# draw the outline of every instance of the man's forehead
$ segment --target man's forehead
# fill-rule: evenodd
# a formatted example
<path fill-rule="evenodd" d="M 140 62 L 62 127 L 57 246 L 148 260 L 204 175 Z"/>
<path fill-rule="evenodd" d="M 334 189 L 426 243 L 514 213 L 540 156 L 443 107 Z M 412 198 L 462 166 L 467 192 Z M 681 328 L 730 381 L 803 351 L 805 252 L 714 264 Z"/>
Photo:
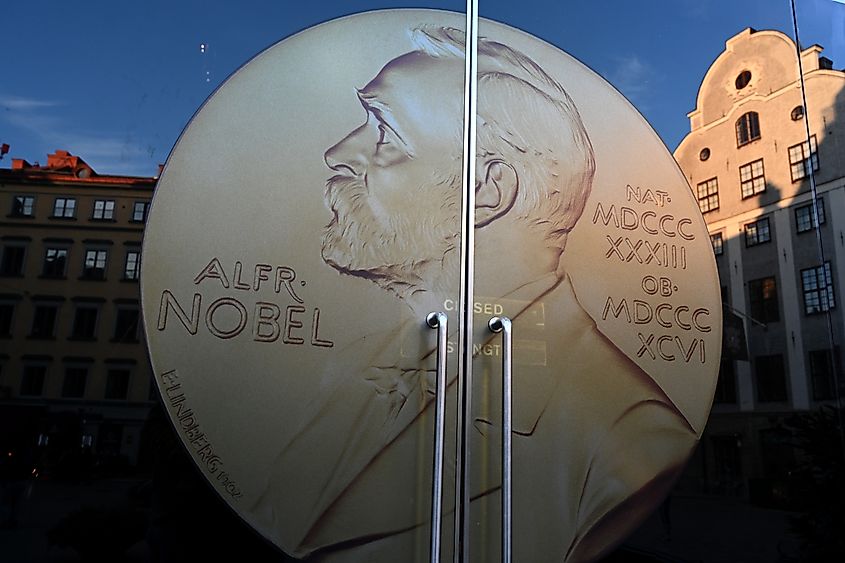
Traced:
<path fill-rule="evenodd" d="M 433 87 L 447 87 L 451 84 L 458 86 L 462 84 L 463 61 L 456 59 L 435 58 L 421 51 L 413 51 L 396 58 L 387 63 L 377 75 L 360 92 L 363 98 L 380 99 L 385 102 L 389 102 L 390 94 L 396 91 L 406 94 L 418 90 L 429 90 Z"/>

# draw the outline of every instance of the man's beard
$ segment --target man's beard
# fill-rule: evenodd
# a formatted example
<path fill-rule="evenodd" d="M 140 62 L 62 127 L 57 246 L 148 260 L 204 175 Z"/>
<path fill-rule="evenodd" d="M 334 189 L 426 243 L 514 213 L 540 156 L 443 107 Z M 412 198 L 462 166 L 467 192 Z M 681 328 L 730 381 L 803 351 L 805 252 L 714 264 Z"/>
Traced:
<path fill-rule="evenodd" d="M 407 191 L 407 205 L 400 209 L 376 211 L 369 190 L 364 181 L 356 177 L 336 176 L 327 181 L 325 200 L 334 217 L 324 229 L 322 255 L 325 262 L 342 273 L 368 279 L 402 297 L 430 288 L 435 279 L 443 277 L 443 262 L 458 246 L 461 178 L 451 177 L 440 180 L 433 178 L 431 182 Z"/>

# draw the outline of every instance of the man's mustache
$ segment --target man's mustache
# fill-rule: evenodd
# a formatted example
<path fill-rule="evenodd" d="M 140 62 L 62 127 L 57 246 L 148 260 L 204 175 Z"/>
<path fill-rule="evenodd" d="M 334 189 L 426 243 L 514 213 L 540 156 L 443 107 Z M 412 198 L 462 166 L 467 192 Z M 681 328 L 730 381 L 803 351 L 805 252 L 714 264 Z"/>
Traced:
<path fill-rule="evenodd" d="M 346 208 L 351 204 L 354 205 L 357 199 L 367 196 L 369 191 L 364 179 L 354 176 L 349 176 L 340 174 L 332 177 L 327 180 L 324 196 L 324 200 L 328 208 L 333 212 L 336 218 L 339 211 L 339 207 Z"/>

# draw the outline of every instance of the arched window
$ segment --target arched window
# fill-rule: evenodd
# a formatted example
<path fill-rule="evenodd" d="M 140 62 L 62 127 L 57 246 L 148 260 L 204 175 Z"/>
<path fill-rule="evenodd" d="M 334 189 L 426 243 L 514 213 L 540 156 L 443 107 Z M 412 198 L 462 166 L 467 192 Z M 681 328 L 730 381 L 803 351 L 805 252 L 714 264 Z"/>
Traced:
<path fill-rule="evenodd" d="M 750 142 L 760 138 L 759 118 L 757 112 L 748 112 L 740 117 L 736 123 L 737 146 L 740 147 Z"/>

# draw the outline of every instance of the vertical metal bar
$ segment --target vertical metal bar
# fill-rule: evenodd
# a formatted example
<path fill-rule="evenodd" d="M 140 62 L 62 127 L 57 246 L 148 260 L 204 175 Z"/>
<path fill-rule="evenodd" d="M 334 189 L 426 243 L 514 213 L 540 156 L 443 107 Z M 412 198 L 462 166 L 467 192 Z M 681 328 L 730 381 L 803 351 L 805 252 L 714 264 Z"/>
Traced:
<path fill-rule="evenodd" d="M 441 532 L 444 446 L 445 436 L 444 428 L 445 414 L 447 340 L 448 335 L 446 314 L 442 312 L 433 312 L 428 314 L 426 321 L 429 327 L 437 329 L 437 356 L 435 396 L 435 427 L 433 473 L 431 511 L 430 563 L 440 563 L 440 542 Z"/>
<path fill-rule="evenodd" d="M 459 563 L 469 562 L 469 484 L 472 381 L 473 341 L 474 255 L 476 128 L 478 16 L 478 0 L 466 0 L 465 75 L 464 94 L 463 165 L 461 251 L 461 271 L 459 333 L 458 408 L 456 430 L 456 470 L 454 540 L 454 562 Z"/>
<path fill-rule="evenodd" d="M 492 317 L 488 323 L 488 327 L 493 333 L 503 332 L 502 375 L 502 396 L 503 402 L 502 411 L 502 563 L 511 563 L 512 549 L 512 418 L 512 321 L 507 317 Z"/>
<path fill-rule="evenodd" d="M 816 181 L 813 166 L 813 156 L 810 125 L 809 126 L 810 112 L 807 104 L 806 85 L 804 77 L 801 46 L 795 0 L 790 0 L 791 11 L 798 66 L 799 81 L 804 111 L 804 119 L 808 150 L 807 158 L 812 204 L 812 220 L 815 227 L 816 241 L 822 268 L 826 262 L 825 250 L 819 222 L 818 209 L 818 195 Z M 836 349 L 833 317 L 830 306 L 825 314 L 831 354 L 834 389 L 839 430 L 839 437 L 844 452 L 845 450 L 845 420 L 843 412 L 843 398 L 840 389 L 840 369 Z"/>

